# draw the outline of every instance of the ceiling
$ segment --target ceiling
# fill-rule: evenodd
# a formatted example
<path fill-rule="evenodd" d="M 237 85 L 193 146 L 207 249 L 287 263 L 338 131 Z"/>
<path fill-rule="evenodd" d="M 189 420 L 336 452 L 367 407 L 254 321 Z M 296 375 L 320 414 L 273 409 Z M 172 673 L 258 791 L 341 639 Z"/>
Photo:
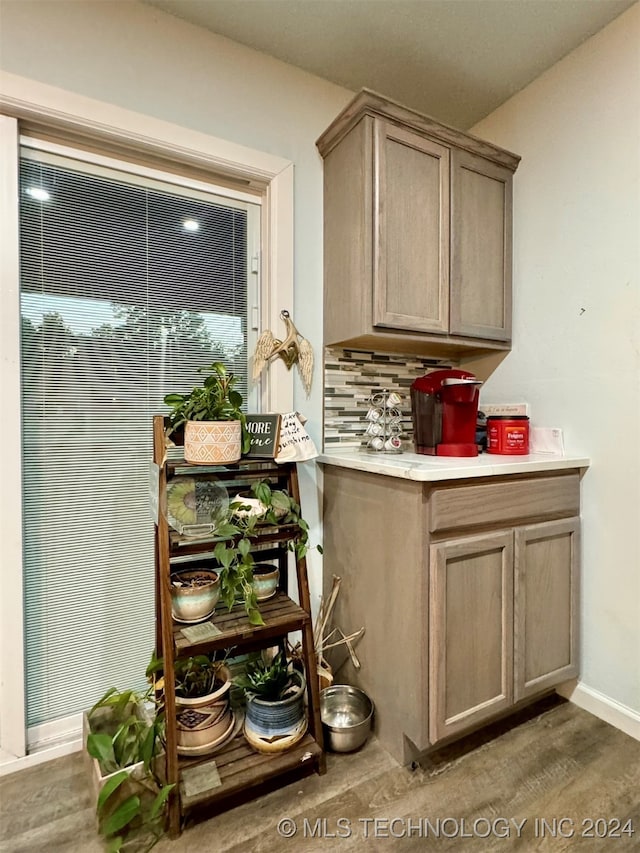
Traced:
<path fill-rule="evenodd" d="M 633 0 L 142 0 L 150 5 L 303 69 L 352 90 L 367 87 L 451 125 L 466 130 L 637 1 Z"/>

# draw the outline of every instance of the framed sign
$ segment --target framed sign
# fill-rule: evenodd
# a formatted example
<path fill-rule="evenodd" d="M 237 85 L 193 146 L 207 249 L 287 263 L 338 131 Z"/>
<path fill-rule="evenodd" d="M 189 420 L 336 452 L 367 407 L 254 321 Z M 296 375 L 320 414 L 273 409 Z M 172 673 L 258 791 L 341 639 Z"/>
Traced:
<path fill-rule="evenodd" d="M 281 414 L 247 414 L 246 419 L 247 429 L 251 437 L 251 446 L 246 456 L 253 457 L 275 458 L 278 450 L 281 419 Z"/>

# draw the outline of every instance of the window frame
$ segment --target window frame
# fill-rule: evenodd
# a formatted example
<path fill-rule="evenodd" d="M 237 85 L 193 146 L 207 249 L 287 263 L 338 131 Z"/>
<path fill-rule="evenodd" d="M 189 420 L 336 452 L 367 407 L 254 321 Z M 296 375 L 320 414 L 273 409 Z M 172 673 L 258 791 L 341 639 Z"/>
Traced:
<path fill-rule="evenodd" d="M 0 386 L 5 409 L 0 434 L 7 465 L 0 500 L 0 517 L 6 545 L 3 551 L 0 584 L 0 772 L 8 772 L 81 749 L 79 714 L 26 730 L 24 702 L 24 645 L 15 638 L 23 638 L 22 500 L 20 389 L 18 186 L 19 134 L 45 136 L 73 145 L 76 141 L 112 154 L 155 158 L 209 174 L 213 183 L 220 177 L 262 196 L 261 260 L 262 294 L 260 310 L 260 328 L 278 328 L 280 309 L 293 310 L 293 165 L 289 160 L 12 74 L 3 74 L 0 95 L 0 217 L 3 221 L 0 274 Z M 293 380 L 284 363 L 277 359 L 261 384 L 262 411 L 291 411 L 293 406 Z"/>

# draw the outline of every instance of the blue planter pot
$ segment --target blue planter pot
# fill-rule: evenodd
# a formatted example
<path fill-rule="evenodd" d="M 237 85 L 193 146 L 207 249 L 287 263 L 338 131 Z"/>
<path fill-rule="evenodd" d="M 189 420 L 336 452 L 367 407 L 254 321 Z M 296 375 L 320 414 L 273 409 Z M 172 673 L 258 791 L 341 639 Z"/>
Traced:
<path fill-rule="evenodd" d="M 246 714 L 246 724 L 256 735 L 267 738 L 279 736 L 286 736 L 298 728 L 305 715 L 304 698 L 306 684 L 304 676 L 295 670 L 292 674 L 292 686 L 290 694 L 283 699 L 273 702 L 266 701 L 250 694 L 247 695 Z"/>

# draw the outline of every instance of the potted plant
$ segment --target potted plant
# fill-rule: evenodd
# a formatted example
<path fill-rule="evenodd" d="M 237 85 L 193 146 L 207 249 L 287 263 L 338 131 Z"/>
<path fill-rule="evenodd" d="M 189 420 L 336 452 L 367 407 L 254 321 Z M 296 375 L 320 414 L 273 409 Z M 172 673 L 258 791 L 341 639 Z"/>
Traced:
<path fill-rule="evenodd" d="M 230 505 L 232 516 L 237 516 L 244 527 L 254 532 L 256 528 L 271 526 L 290 526 L 290 534 L 287 544 L 289 550 L 295 552 L 296 558 L 300 559 L 305 556 L 309 549 L 309 529 L 308 524 L 301 514 L 301 507 L 289 494 L 287 490 L 273 489 L 267 479 L 252 484 L 249 498 L 239 494 Z M 322 548 L 318 544 L 317 551 L 322 554 Z M 243 502 L 253 498 L 248 505 Z"/>
<path fill-rule="evenodd" d="M 280 576 L 279 568 L 269 563 L 255 563 L 252 568 L 252 586 L 255 593 L 258 603 L 268 600 L 277 593 Z"/>
<path fill-rule="evenodd" d="M 234 720 L 229 701 L 229 692 L 232 684 L 230 672 L 224 661 L 217 660 L 215 654 L 209 655 L 201 655 L 177 659 L 174 665 L 178 753 L 185 755 L 204 754 L 218 746 L 228 737 L 233 728 Z"/>
<path fill-rule="evenodd" d="M 220 575 L 211 569 L 211 563 L 190 563 L 188 569 L 171 574 L 170 582 L 170 591 L 172 607 L 172 615 L 175 621 L 186 623 L 195 623 L 206 619 L 213 613 L 220 594 Z"/>
<path fill-rule="evenodd" d="M 186 756 L 205 754 L 225 741 L 233 729 L 234 718 L 230 706 L 229 695 L 232 684 L 230 671 L 225 662 L 229 651 L 228 649 L 220 660 L 216 653 L 178 658 L 174 661 L 174 673 L 177 743 L 178 753 Z M 164 659 L 153 656 L 147 670 L 147 677 L 153 685 L 156 692 L 162 694 L 164 687 Z"/>
<path fill-rule="evenodd" d="M 164 834 L 167 799 L 174 785 L 164 784 L 161 776 L 164 720 L 161 712 L 152 713 L 147 709 L 151 698 L 150 691 L 143 693 L 132 690 L 120 691 L 111 687 L 83 717 L 84 738 L 86 749 L 92 765 L 92 777 L 97 797 L 98 828 L 113 852 L 123 849 L 149 850 Z"/>
<path fill-rule="evenodd" d="M 202 386 L 196 387 L 186 394 L 173 393 L 165 396 L 164 401 L 172 410 L 169 417 L 170 433 L 184 425 L 184 452 L 185 460 L 192 463 L 208 464 L 233 463 L 239 461 L 243 452 L 248 452 L 250 445 L 250 436 L 247 430 L 245 416 L 241 409 L 243 401 L 242 396 L 235 388 L 239 378 L 228 371 L 223 363 L 216 362 L 208 366 L 198 368 L 199 372 L 207 373 Z"/>
<path fill-rule="evenodd" d="M 264 653 L 246 663 L 245 672 L 236 677 L 235 682 L 243 690 L 246 700 L 245 737 L 254 748 L 262 752 L 280 751 L 291 747 L 301 739 L 306 729 L 306 720 L 304 700 L 306 683 L 302 672 L 291 667 L 284 650 L 280 650 L 270 661 Z"/>
<path fill-rule="evenodd" d="M 257 589 L 253 576 L 255 561 L 252 551 L 252 542 L 259 534 L 261 528 L 272 527 L 290 527 L 289 537 L 286 541 L 287 547 L 295 553 L 298 560 L 308 552 L 308 523 L 302 518 L 299 504 L 284 490 L 273 489 L 267 480 L 252 483 L 249 496 L 238 495 L 230 504 L 231 515 L 229 521 L 217 528 L 216 535 L 220 540 L 213 551 L 220 568 L 221 589 L 219 598 L 230 608 L 239 600 L 244 601 L 250 623 L 256 626 L 264 624 L 258 605 Z M 316 546 L 321 554 L 321 546 Z"/>

